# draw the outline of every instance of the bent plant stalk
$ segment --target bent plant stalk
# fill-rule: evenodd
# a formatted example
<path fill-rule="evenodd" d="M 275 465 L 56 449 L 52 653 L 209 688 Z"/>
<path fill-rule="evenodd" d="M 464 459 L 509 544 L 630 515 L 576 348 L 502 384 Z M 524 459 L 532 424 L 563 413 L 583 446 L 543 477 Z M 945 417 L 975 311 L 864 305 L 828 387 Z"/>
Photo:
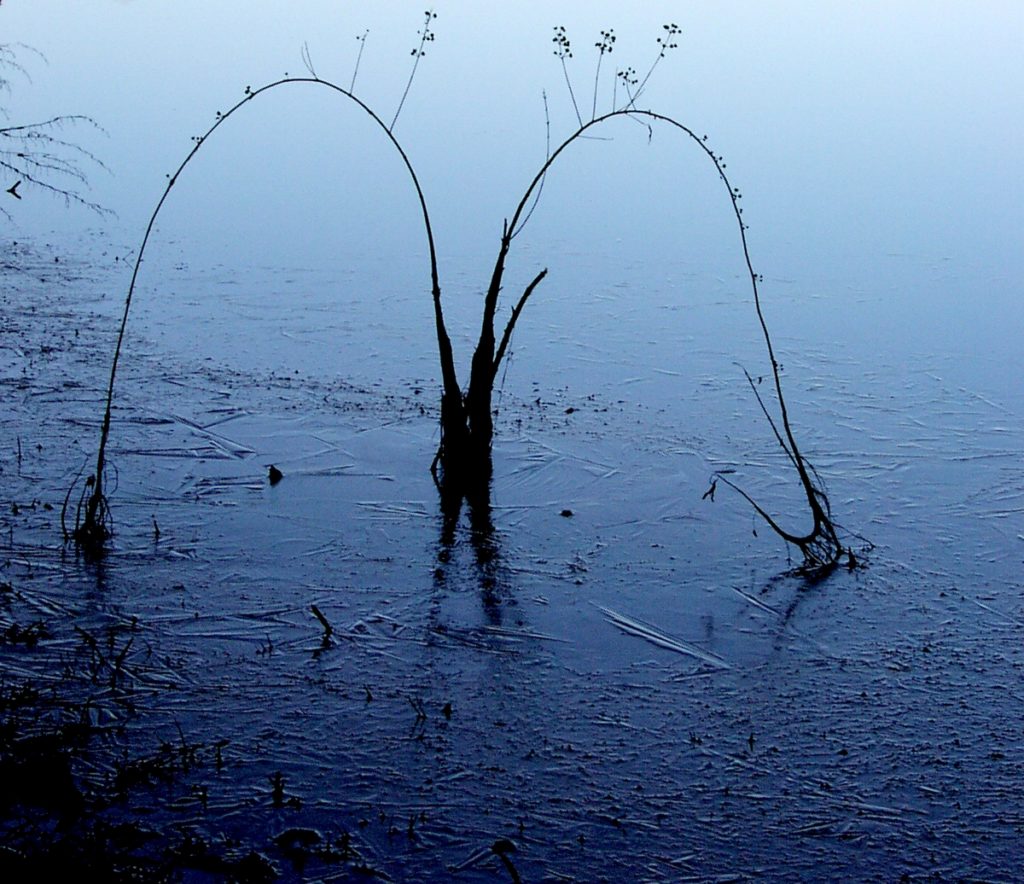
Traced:
<path fill-rule="evenodd" d="M 169 180 L 150 218 L 137 255 L 122 314 L 108 381 L 105 406 L 94 472 L 87 478 L 76 512 L 75 526 L 72 532 L 65 531 L 66 539 L 73 539 L 86 554 L 100 555 L 112 532 L 112 520 L 105 492 L 106 452 L 110 431 L 116 376 L 130 310 L 144 254 L 160 212 L 181 174 L 197 154 L 207 138 L 245 105 L 260 95 L 280 87 L 305 84 L 325 87 L 353 102 L 368 115 L 397 151 L 415 188 L 422 214 L 429 250 L 431 286 L 442 379 L 441 421 L 444 444 L 460 456 L 471 449 L 463 429 L 466 425 L 463 399 L 456 375 L 451 342 L 444 321 L 434 239 L 425 197 L 414 169 L 406 153 L 386 123 L 366 104 L 350 91 L 314 75 L 310 77 L 285 77 L 255 89 L 247 87 L 244 96 L 225 113 L 218 112 L 216 121 L 204 134 L 193 139 L 195 144 Z"/>
<path fill-rule="evenodd" d="M 485 301 L 481 335 L 473 360 L 469 387 L 465 399 L 469 433 L 476 459 L 482 464 L 486 461 L 486 480 L 490 475 L 489 455 L 493 430 L 490 405 L 494 379 L 512 332 L 526 302 L 547 271 L 543 271 L 533 280 L 515 305 L 496 354 L 493 326 L 499 292 L 512 240 L 522 227 L 528 204 L 556 161 L 570 145 L 587 136 L 591 130 L 617 118 L 630 118 L 645 124 L 650 134 L 652 123 L 664 124 L 680 132 L 696 144 L 712 162 L 726 188 L 738 226 L 743 254 L 758 319 L 769 357 L 780 416 L 781 432 L 751 380 L 751 387 L 778 441 L 796 470 L 812 519 L 811 529 L 805 535 L 788 531 L 746 492 L 720 473 L 715 476 L 742 495 L 778 536 L 801 551 L 805 567 L 812 570 L 832 568 L 845 552 L 832 519 L 829 501 L 813 467 L 803 455 L 796 441 L 783 392 L 780 369 L 761 303 L 758 284 L 761 278 L 753 269 L 738 190 L 731 185 L 725 170 L 725 164 L 691 128 L 666 115 L 633 107 L 634 96 L 628 105 L 583 123 L 551 153 L 529 185 L 512 216 L 504 225 L 499 251 Z"/>

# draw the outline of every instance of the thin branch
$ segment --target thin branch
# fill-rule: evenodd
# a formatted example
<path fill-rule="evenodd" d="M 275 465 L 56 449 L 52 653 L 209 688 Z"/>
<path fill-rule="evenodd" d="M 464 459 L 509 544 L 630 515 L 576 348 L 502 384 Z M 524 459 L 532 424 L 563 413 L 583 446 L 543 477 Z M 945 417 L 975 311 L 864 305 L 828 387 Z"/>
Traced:
<path fill-rule="evenodd" d="M 613 90 L 613 110 L 617 110 L 624 109 L 634 104 L 635 97 L 631 90 L 637 85 L 638 81 L 635 69 L 631 66 L 617 72 L 615 79 L 615 86 Z M 620 80 L 629 101 L 619 107 L 617 99 L 617 90 Z"/>
<path fill-rule="evenodd" d="M 678 48 L 678 43 L 674 40 L 682 31 L 674 22 L 662 26 L 665 33 L 656 40 L 659 50 L 658 54 L 636 91 L 632 94 L 629 106 L 633 106 L 642 93 L 655 70 L 668 51 Z"/>
<path fill-rule="evenodd" d="M 735 363 L 741 368 L 761 409 L 771 428 L 780 447 L 784 450 L 795 468 L 797 465 L 794 456 L 789 447 L 783 439 L 778 429 L 772 416 L 769 412 L 749 372 L 740 363 Z"/>
<path fill-rule="evenodd" d="M 568 38 L 564 26 L 554 27 L 555 35 L 552 40 L 556 45 L 555 55 L 559 58 L 567 87 L 580 128 L 584 126 L 567 68 L 566 59 L 572 58 L 571 43 Z"/>
<path fill-rule="evenodd" d="M 18 61 L 15 47 L 19 50 L 26 51 L 33 54 L 45 64 L 49 64 L 46 56 L 36 48 L 22 43 L 14 44 L 0 44 L 0 66 L 14 71 L 24 77 L 27 82 L 32 83 L 32 78 L 29 70 Z M 7 90 L 11 84 L 6 78 L 0 77 L 0 88 Z"/>
<path fill-rule="evenodd" d="M 496 376 L 518 319 L 527 301 L 539 283 L 546 277 L 548 271 L 546 267 L 535 277 L 527 287 L 514 308 L 505 329 L 493 362 L 493 376 Z"/>
<path fill-rule="evenodd" d="M 354 88 L 362 57 L 365 46 L 366 39 L 370 30 L 367 29 L 362 36 L 356 38 L 360 45 L 355 64 L 349 89 L 350 92 L 354 92 Z"/>
<path fill-rule="evenodd" d="M 74 143 L 54 134 L 63 128 L 84 125 L 106 134 L 94 120 L 84 115 L 59 115 L 39 122 L 0 127 L 0 168 L 12 173 L 18 179 L 7 191 L 20 200 L 17 187 L 22 183 L 62 198 L 66 205 L 77 204 L 103 215 L 113 213 L 83 195 L 74 185 L 70 186 L 60 183 L 62 178 L 87 188 L 87 176 L 79 165 L 82 160 L 106 171 L 106 167 L 94 154 Z M 29 52 L 46 64 L 46 57 L 35 48 L 22 44 L 0 44 L 0 71 L 14 71 L 31 83 L 32 79 L 28 69 L 18 61 L 16 50 Z M 10 91 L 10 81 L 0 75 L 0 90 Z M 12 216 L 5 210 L 0 210 L 8 219 Z M 8 114 L 3 110 L 0 117 L 7 118 Z"/>
<path fill-rule="evenodd" d="M 594 45 L 599 51 L 595 74 L 592 105 L 592 120 L 596 115 L 597 97 L 598 93 L 601 64 L 605 53 L 610 54 L 613 50 L 613 45 L 616 40 L 613 29 L 601 31 L 601 40 Z"/>
<path fill-rule="evenodd" d="M 64 199 L 67 205 L 78 204 L 102 215 L 113 213 L 87 198 L 74 187 L 67 187 L 48 179 L 63 177 L 87 187 L 88 178 L 76 161 L 82 160 L 108 172 L 106 165 L 93 153 L 72 142 L 59 137 L 53 133 L 67 127 L 86 125 L 105 135 L 105 131 L 91 118 L 81 115 L 60 115 L 42 121 L 0 128 L 0 166 L 32 186 Z M 58 151 L 65 151 L 70 156 L 62 156 Z"/>
<path fill-rule="evenodd" d="M 771 528 L 783 539 L 793 545 L 799 547 L 813 536 L 814 532 L 806 537 L 801 537 L 786 531 L 743 489 L 727 478 L 721 473 L 715 473 L 715 478 L 720 480 L 742 496 Z"/>
<path fill-rule="evenodd" d="M 319 79 L 314 67 L 309 49 L 308 42 L 304 41 L 301 50 L 301 57 L 305 68 L 314 79 Z"/>
<path fill-rule="evenodd" d="M 425 13 L 425 21 L 423 29 L 420 33 L 420 42 L 418 47 L 411 51 L 414 61 L 410 75 L 392 121 L 389 127 L 389 131 L 393 129 L 400 114 L 410 90 L 417 71 L 420 60 L 425 54 L 425 46 L 427 42 L 434 42 L 435 36 L 430 27 L 431 23 L 438 16 L 429 8 Z"/>
<path fill-rule="evenodd" d="M 534 197 L 533 203 L 516 229 L 511 232 L 510 239 L 516 238 L 529 221 L 538 204 L 544 188 L 544 180 L 542 179 Z M 549 108 L 547 98 L 546 91 L 542 93 L 545 115 L 545 132 L 546 138 L 545 159 L 550 158 L 551 148 L 551 128 Z"/>

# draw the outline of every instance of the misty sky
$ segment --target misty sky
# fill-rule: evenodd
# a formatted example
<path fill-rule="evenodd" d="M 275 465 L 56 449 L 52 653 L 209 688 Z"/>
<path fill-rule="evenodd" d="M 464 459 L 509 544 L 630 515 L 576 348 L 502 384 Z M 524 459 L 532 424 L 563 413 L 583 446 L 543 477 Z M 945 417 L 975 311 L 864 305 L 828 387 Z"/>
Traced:
<path fill-rule="evenodd" d="M 983 295 L 1008 304 L 1021 274 L 1024 89 L 1024 8 L 1018 2 L 698 3 L 524 2 L 497 6 L 465 2 L 436 3 L 435 35 L 395 130 L 410 154 L 430 201 L 443 255 L 489 254 L 506 216 L 545 157 L 545 92 L 555 142 L 571 131 L 575 116 L 551 42 L 553 25 L 565 25 L 577 51 L 569 72 L 585 114 L 592 104 L 597 32 L 611 26 L 619 37 L 599 88 L 598 108 L 611 106 L 611 66 L 649 67 L 664 21 L 680 24 L 680 48 L 661 64 L 642 103 L 707 133 L 743 192 L 755 258 L 779 276 L 808 282 L 837 271 L 859 286 L 875 284 L 872 270 L 896 253 L 950 263 L 956 278 L 987 268 L 984 293 L 946 292 L 951 303 Z M 304 71 L 300 53 L 306 43 L 319 76 L 349 85 L 362 33 L 369 32 L 355 92 L 389 118 L 405 86 L 424 6 L 405 2 L 165 2 L 9 0 L 0 9 L 3 40 L 37 47 L 49 64 L 25 56 L 32 83 L 14 76 L 6 101 L 12 123 L 62 113 L 88 114 L 107 131 L 106 138 L 76 132 L 111 170 L 92 175 L 93 197 L 117 212 L 116 235 L 128 242 L 144 224 L 166 180 L 201 132 L 249 86 Z M 218 132 L 175 192 L 166 226 L 239 255 L 400 247 L 421 238 L 411 193 L 382 141 L 349 106 L 317 89 L 269 95 Z M 552 177 L 523 248 L 612 248 L 651 256 L 686 247 L 700 257 L 731 230 L 727 207 L 708 162 L 668 132 L 656 132 L 650 144 L 642 127 L 626 123 L 608 129 L 609 140 L 583 144 Z M 17 205 L 16 223 L 25 232 L 101 224 L 95 217 L 34 195 Z"/>

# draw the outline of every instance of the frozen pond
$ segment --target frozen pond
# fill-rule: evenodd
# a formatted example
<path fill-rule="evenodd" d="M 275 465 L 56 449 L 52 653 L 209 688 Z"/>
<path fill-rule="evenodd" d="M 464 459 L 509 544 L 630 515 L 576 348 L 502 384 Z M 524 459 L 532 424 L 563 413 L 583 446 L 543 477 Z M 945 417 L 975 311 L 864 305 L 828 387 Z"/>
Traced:
<path fill-rule="evenodd" d="M 92 198 L 117 210 L 117 220 L 64 211 L 25 190 L 5 233 L 0 400 L 5 486 L 0 662 L 7 728 L 33 734 L 74 711 L 91 738 L 69 753 L 77 810 L 18 785 L 8 803 L 3 842 L 23 850 L 59 816 L 155 877 L 161 872 L 339 881 L 372 872 L 396 880 L 1012 880 L 1021 844 L 1024 425 L 1021 367 L 1020 13 L 1007 5 L 980 22 L 959 9 L 812 13 L 798 5 L 773 24 L 740 3 L 733 19 L 697 12 L 652 82 L 648 104 L 708 133 L 744 194 L 745 217 L 796 433 L 826 485 L 844 538 L 866 565 L 812 583 L 743 499 L 725 488 L 703 500 L 712 472 L 723 469 L 790 527 L 806 527 L 799 489 L 738 364 L 757 377 L 769 372 L 733 217 L 713 167 L 692 144 L 621 120 L 558 169 L 509 260 L 509 293 L 550 268 L 522 319 L 498 387 L 491 512 L 446 522 L 428 468 L 438 443 L 439 382 L 427 257 L 414 195 L 362 118 L 310 88 L 269 93 L 219 130 L 173 190 L 144 261 L 117 385 L 112 437 L 114 543 L 100 565 L 61 545 L 60 510 L 69 486 L 94 455 L 117 321 L 142 229 L 166 179 L 217 112 L 283 72 L 302 75 L 302 40 L 321 76 L 348 81 L 366 27 L 365 100 L 394 112 L 419 20 L 389 4 L 341 13 L 313 4 L 282 26 L 261 10 L 246 27 L 191 6 L 173 20 L 135 3 L 109 3 L 74 47 L 48 32 L 42 11 L 3 7 L 10 34 L 51 58 L 10 101 L 12 123 L 41 105 L 92 115 L 109 134 L 90 146 L 117 175 L 92 174 Z M 466 371 L 501 225 L 544 158 L 544 87 L 556 139 L 576 121 L 549 39 L 562 23 L 588 56 L 591 30 L 616 27 L 615 63 L 632 65 L 675 12 L 654 5 L 634 22 L 609 5 L 522 7 L 490 22 L 462 4 L 438 9 L 437 32 L 397 126 L 434 212 L 445 306 L 460 371 Z M 23 686 L 64 699 L 27 714 L 13 699 Z M 5 772 L 27 782 L 29 766 L 9 739 Z M 591 60 L 573 69 L 579 98 L 591 98 Z M 197 41 L 187 76 L 180 56 L 187 33 Z M 119 824 L 140 837 L 137 846 L 109 834 Z"/>

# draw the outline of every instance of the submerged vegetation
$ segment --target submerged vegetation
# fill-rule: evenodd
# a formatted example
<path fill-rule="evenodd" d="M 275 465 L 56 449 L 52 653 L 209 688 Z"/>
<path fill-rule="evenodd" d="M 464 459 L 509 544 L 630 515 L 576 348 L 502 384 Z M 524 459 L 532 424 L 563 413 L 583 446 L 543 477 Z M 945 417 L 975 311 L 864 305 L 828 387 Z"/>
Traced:
<path fill-rule="evenodd" d="M 460 382 L 443 308 L 436 250 L 426 197 L 408 155 L 394 133 L 427 44 L 434 42 L 434 12 L 427 10 L 418 46 L 412 50 L 412 69 L 390 124 L 353 92 L 366 39 L 363 34 L 351 84 L 347 89 L 317 75 L 306 46 L 302 54 L 309 76 L 283 78 L 256 88 L 246 87 L 243 97 L 217 118 L 205 133 L 194 138 L 192 149 L 172 174 L 151 216 L 139 248 L 125 301 L 111 368 L 94 472 L 87 477 L 76 508 L 74 528 L 64 533 L 89 554 L 100 554 L 113 529 L 107 497 L 107 446 L 118 363 L 139 271 L 158 215 L 185 168 L 219 127 L 259 96 L 280 88 L 313 86 L 328 89 L 365 111 L 377 130 L 399 154 L 418 197 L 429 253 L 431 291 L 441 375 L 440 442 L 431 467 L 447 518 L 457 517 L 463 503 L 486 514 L 489 509 L 494 429 L 493 395 L 495 383 L 517 324 L 531 296 L 547 275 L 547 268 L 537 273 L 517 298 L 500 336 L 495 329 L 506 267 L 514 241 L 530 219 L 539 202 L 547 176 L 574 144 L 620 118 L 642 123 L 651 138 L 656 126 L 681 134 L 708 158 L 725 188 L 735 217 L 756 312 L 770 360 L 779 417 L 775 419 L 749 376 L 754 394 L 778 441 L 798 475 L 813 524 L 805 535 L 789 530 L 722 472 L 716 473 L 707 497 L 713 498 L 717 479 L 739 492 L 780 538 L 799 549 L 809 570 L 829 569 L 847 552 L 840 541 L 827 496 L 816 473 L 799 448 L 785 402 L 778 363 L 761 304 L 759 287 L 762 277 L 752 268 L 740 192 L 728 179 L 724 159 L 708 146 L 708 139 L 673 117 L 637 106 L 655 70 L 670 51 L 676 49 L 680 28 L 667 23 L 657 40 L 654 60 L 641 78 L 631 66 L 609 73 L 604 61 L 613 51 L 616 37 L 611 29 L 600 32 L 589 119 L 582 114 L 568 65 L 574 51 L 564 27 L 555 28 L 553 41 L 576 116 L 575 129 L 552 150 L 548 120 L 548 156 L 530 181 L 510 216 L 503 220 L 495 264 L 484 295 L 480 330 L 465 386 Z M 612 78 L 612 108 L 602 113 L 597 109 L 603 70 Z"/>

